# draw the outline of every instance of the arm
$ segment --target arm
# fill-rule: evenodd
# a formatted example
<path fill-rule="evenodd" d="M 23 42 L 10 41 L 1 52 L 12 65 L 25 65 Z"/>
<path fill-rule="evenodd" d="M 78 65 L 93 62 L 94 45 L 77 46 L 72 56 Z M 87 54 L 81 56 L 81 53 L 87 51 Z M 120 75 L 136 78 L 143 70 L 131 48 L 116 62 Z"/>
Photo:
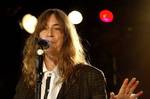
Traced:
<path fill-rule="evenodd" d="M 29 90 L 27 86 L 25 84 L 23 80 L 23 79 L 22 75 L 21 78 L 18 82 L 17 86 L 16 87 L 16 92 L 13 98 L 14 99 L 35 99 L 33 98 L 33 94 L 32 90 Z"/>
<path fill-rule="evenodd" d="M 88 82 L 89 86 L 90 94 L 91 98 L 89 99 L 107 99 L 106 84 L 106 82 L 104 74 L 101 70 L 95 69 L 91 70 L 88 74 L 88 80 L 89 84 Z"/>
<path fill-rule="evenodd" d="M 25 99 L 25 96 L 24 96 L 26 92 L 27 91 L 23 92 L 24 88 L 23 79 L 21 78 L 18 82 L 16 86 L 16 91 L 13 99 Z"/>

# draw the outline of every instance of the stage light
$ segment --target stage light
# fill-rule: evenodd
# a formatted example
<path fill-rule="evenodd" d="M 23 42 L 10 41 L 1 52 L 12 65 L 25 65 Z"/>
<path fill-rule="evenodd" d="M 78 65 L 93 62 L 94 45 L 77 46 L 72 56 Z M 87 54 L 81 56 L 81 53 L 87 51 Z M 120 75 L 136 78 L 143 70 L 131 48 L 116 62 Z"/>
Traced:
<path fill-rule="evenodd" d="M 21 24 L 24 29 L 29 33 L 32 34 L 34 32 L 36 24 L 37 24 L 37 18 L 34 16 L 30 14 L 28 14 L 24 15 L 24 17 L 22 19 L 22 23 Z"/>
<path fill-rule="evenodd" d="M 106 9 L 99 12 L 99 17 L 102 22 L 108 23 L 112 22 L 114 17 L 112 12 L 109 10 Z"/>
<path fill-rule="evenodd" d="M 68 14 L 68 16 L 70 20 L 73 24 L 77 24 L 81 23 L 83 19 L 82 14 L 78 11 L 74 11 L 76 10 L 73 11 Z"/>

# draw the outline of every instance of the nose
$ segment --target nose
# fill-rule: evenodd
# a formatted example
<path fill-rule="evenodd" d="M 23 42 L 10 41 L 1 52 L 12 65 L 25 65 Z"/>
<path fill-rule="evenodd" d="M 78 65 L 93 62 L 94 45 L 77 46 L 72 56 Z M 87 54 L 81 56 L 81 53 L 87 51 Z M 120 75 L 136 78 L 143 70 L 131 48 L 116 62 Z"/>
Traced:
<path fill-rule="evenodd" d="M 51 28 L 49 28 L 47 34 L 47 36 L 51 37 L 55 36 L 53 34 L 53 29 Z"/>
<path fill-rule="evenodd" d="M 49 29 L 47 33 L 48 36 L 53 36 L 53 34 L 51 30 Z"/>

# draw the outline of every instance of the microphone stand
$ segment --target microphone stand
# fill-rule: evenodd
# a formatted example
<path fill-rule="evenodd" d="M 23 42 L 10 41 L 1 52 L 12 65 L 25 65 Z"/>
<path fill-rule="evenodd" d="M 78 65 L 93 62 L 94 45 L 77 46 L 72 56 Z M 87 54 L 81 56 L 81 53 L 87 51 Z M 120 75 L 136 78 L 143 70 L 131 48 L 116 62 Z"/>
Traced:
<path fill-rule="evenodd" d="M 41 99 L 41 87 L 43 75 L 43 59 L 44 55 L 43 57 L 44 51 L 43 49 L 45 49 L 49 48 L 49 41 L 47 40 L 41 39 L 37 39 L 37 44 L 39 45 L 40 49 L 37 50 L 37 62 L 36 66 L 37 64 L 36 71 L 36 79 L 35 94 L 35 99 Z"/>
<path fill-rule="evenodd" d="M 36 79 L 35 92 L 35 99 L 41 99 L 41 87 L 43 75 L 43 55 L 44 51 L 42 49 L 38 49 L 37 52 L 37 62 L 36 66 L 37 64 L 36 71 Z"/>

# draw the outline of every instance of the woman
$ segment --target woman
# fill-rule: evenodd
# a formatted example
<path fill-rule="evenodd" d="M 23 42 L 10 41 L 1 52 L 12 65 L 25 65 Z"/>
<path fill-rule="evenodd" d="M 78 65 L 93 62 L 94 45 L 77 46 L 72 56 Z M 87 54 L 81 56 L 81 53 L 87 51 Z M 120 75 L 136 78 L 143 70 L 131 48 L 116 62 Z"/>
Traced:
<path fill-rule="evenodd" d="M 38 20 L 34 33 L 28 38 L 24 49 L 23 66 L 23 74 L 18 84 L 16 89 L 16 93 L 13 99 L 34 99 L 35 94 L 37 94 L 35 90 L 36 85 L 37 73 L 36 69 L 37 65 L 37 51 L 41 46 L 36 42 L 40 39 L 44 40 L 48 43 L 49 47 L 44 49 L 43 62 L 42 70 L 43 72 L 41 88 L 41 96 L 40 94 L 41 99 L 107 99 L 106 84 L 105 76 L 102 71 L 90 65 L 86 60 L 84 50 L 74 25 L 70 22 L 66 14 L 62 10 L 56 9 L 48 9 L 42 13 Z M 131 95 L 138 84 L 138 82 L 134 77 L 128 84 L 128 80 L 126 79 L 123 84 L 118 95 L 111 94 L 111 99 L 135 99 L 143 93 L 139 92 L 131 97 Z M 51 79 L 49 81 L 48 85 L 50 86 L 46 92 L 45 90 L 47 89 L 46 80 L 50 74 Z"/>

